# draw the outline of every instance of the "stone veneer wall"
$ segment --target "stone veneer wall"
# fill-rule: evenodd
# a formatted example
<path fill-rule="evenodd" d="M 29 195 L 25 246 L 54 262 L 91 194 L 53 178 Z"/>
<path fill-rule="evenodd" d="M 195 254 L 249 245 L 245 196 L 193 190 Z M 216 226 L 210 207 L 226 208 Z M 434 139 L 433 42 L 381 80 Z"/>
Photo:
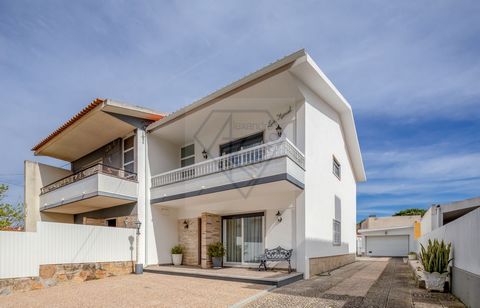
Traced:
<path fill-rule="evenodd" d="M 201 216 L 201 268 L 208 268 L 212 267 L 211 259 L 207 255 L 207 249 L 209 244 L 221 241 L 221 216 L 209 213 L 202 213 Z"/>
<path fill-rule="evenodd" d="M 114 276 L 129 274 L 133 272 L 133 262 L 129 261 L 125 262 L 90 263 L 76 264 L 66 264 L 44 265 L 40 265 L 39 277 L 0 279 L 0 296 L 18 292 L 41 289 L 48 288 L 67 281 L 80 282 Z"/>
<path fill-rule="evenodd" d="M 309 259 L 310 275 L 310 279 L 315 275 L 332 270 L 345 265 L 355 262 L 355 254 L 344 254 L 344 255 L 311 258 Z"/>
<path fill-rule="evenodd" d="M 195 218 L 191 219 L 178 219 L 177 224 L 179 238 L 179 242 L 184 248 L 182 264 L 187 265 L 199 265 L 199 244 L 200 236 L 199 232 L 200 226 L 200 218 Z M 185 228 L 185 220 L 188 224 L 188 228 Z"/>

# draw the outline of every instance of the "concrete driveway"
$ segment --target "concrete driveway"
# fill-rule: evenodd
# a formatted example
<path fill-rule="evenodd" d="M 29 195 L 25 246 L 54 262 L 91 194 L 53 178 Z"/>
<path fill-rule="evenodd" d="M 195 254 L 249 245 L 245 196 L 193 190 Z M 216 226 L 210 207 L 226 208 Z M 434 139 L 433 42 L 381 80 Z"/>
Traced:
<path fill-rule="evenodd" d="M 430 293 L 425 290 L 416 288 L 411 272 L 407 265 L 403 263 L 402 259 L 396 258 L 392 259 L 383 258 L 381 259 L 365 259 L 343 267 L 332 272 L 309 280 L 300 281 L 274 290 L 267 295 L 249 303 L 247 307 L 399 307 L 463 307 L 465 306 L 450 294 Z"/>

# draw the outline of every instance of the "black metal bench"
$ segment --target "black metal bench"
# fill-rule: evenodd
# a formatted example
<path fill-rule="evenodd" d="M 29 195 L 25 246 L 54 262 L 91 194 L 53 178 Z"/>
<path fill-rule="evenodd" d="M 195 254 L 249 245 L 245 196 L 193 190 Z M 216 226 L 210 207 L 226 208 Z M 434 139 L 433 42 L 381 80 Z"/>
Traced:
<path fill-rule="evenodd" d="M 265 249 L 265 253 L 264 254 L 260 256 L 260 264 L 258 270 L 262 270 L 262 267 L 266 272 L 267 268 L 267 264 L 266 266 L 267 261 L 287 261 L 288 263 L 288 273 L 291 273 L 291 265 L 290 260 L 293 252 L 293 248 L 288 250 L 278 246 L 277 248 L 271 249 Z"/>

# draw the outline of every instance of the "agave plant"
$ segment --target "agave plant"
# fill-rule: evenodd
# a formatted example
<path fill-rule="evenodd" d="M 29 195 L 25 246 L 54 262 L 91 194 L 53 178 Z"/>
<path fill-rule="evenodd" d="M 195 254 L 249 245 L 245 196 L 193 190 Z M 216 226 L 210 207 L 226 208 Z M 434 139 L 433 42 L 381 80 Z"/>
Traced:
<path fill-rule="evenodd" d="M 432 242 L 429 238 L 428 242 L 427 249 L 421 244 L 420 259 L 425 271 L 430 273 L 437 272 L 441 274 L 447 271 L 449 262 L 453 259 L 449 259 L 451 248 L 451 242 L 447 245 L 443 240 L 440 242 L 436 239 Z"/>

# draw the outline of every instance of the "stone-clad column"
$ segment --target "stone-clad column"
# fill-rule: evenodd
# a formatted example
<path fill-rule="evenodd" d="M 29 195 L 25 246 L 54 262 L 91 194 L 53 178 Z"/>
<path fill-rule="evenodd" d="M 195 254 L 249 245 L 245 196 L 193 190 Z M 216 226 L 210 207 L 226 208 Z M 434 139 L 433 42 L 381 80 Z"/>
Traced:
<path fill-rule="evenodd" d="M 207 255 L 207 248 L 209 244 L 221 241 L 221 216 L 209 213 L 202 213 L 201 216 L 201 264 L 202 268 L 211 268 L 212 264 L 211 259 Z"/>

